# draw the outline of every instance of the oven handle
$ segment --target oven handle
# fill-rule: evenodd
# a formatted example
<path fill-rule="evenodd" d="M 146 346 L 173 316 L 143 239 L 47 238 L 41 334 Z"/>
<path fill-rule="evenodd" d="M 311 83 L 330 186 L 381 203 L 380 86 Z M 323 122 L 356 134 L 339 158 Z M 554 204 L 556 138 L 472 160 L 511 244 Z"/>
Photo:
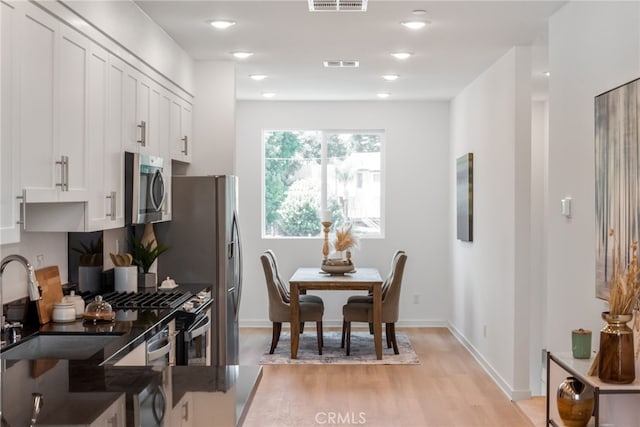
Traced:
<path fill-rule="evenodd" d="M 164 356 L 168 354 L 171 350 L 171 343 L 169 340 L 166 345 L 156 350 L 150 351 L 147 352 L 147 356 L 148 362 L 152 362 L 159 359 Z"/>
<path fill-rule="evenodd" d="M 184 338 L 185 342 L 188 342 L 198 337 L 203 335 L 210 329 L 211 325 L 211 320 L 209 316 L 206 316 L 205 319 L 206 319 L 205 323 L 201 326 L 192 329 L 188 329 L 185 333 Z"/>

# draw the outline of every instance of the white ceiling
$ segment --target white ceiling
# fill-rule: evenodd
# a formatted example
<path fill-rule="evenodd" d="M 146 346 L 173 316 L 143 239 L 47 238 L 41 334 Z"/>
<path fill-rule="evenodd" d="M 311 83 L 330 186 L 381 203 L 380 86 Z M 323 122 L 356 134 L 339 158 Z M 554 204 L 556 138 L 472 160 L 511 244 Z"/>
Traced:
<path fill-rule="evenodd" d="M 545 47 L 547 18 L 563 5 L 565 1 L 400 1 L 368 0 L 368 12 L 308 12 L 307 0 L 263 1 L 136 1 L 136 3 L 196 60 L 236 61 L 236 91 L 238 99 L 262 99 L 262 92 L 276 92 L 276 100 L 374 100 L 378 92 L 390 92 L 389 100 L 435 100 L 450 99 L 514 45 L 534 45 L 534 88 L 537 93 L 544 92 L 546 83 L 542 74 L 546 66 L 546 51 Z M 327 69 L 322 67 L 322 60 L 360 60 L 360 67 L 356 69 Z M 407 20 L 429 20 L 431 25 L 413 32 L 398 23 Z M 214 19 L 236 20 L 236 25 L 224 31 L 213 29 L 207 22 Z M 246 60 L 236 60 L 229 52 L 247 49 L 256 53 Z M 395 51 L 409 51 L 415 55 L 404 62 L 397 60 L 389 54 Z M 383 81 L 381 74 L 396 73 L 401 77 L 394 82 Z M 268 78 L 260 82 L 252 81 L 248 76 L 255 73 L 268 74 Z M 415 16 L 411 12 L 417 9 L 427 10 L 426 16 Z"/>

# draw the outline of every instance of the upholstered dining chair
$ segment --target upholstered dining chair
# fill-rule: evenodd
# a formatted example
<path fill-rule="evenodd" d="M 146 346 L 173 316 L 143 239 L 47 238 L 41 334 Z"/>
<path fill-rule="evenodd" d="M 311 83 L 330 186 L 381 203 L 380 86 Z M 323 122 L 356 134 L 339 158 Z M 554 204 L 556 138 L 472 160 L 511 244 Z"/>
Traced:
<path fill-rule="evenodd" d="M 394 354 L 399 354 L 395 332 L 395 324 L 398 320 L 399 314 L 399 299 L 403 275 L 407 257 L 406 253 L 400 251 L 394 258 L 391 271 L 388 280 L 387 288 L 382 292 L 382 321 L 386 326 L 385 332 L 388 347 L 393 346 Z M 346 337 L 346 354 L 350 356 L 351 326 L 351 322 L 361 322 L 372 323 L 373 317 L 373 301 L 353 300 L 343 306 L 343 315 L 342 346 L 344 346 Z"/>
<path fill-rule="evenodd" d="M 261 259 L 268 291 L 269 318 L 273 325 L 272 336 L 272 340 L 269 354 L 273 354 L 280 338 L 282 323 L 290 322 L 291 318 L 290 298 L 288 291 L 280 278 L 278 277 L 275 257 L 271 251 L 267 251 L 261 255 Z M 318 347 L 318 353 L 322 356 L 323 338 L 323 327 L 322 322 L 324 311 L 324 305 L 320 297 L 308 298 L 313 296 L 309 295 L 300 299 L 299 310 L 300 308 L 300 319 L 301 323 L 308 321 L 316 322 L 316 326 Z"/>
<path fill-rule="evenodd" d="M 397 250 L 393 255 L 388 275 L 383 283 L 382 288 L 382 298 L 384 299 L 385 296 L 391 283 L 398 259 L 400 255 L 405 254 L 405 251 L 401 250 Z M 369 292 L 368 295 L 353 295 L 348 298 L 347 303 L 373 303 L 373 297 L 372 292 Z M 373 324 L 369 322 L 369 330 L 370 334 L 373 334 Z M 342 342 L 341 346 L 344 347 L 344 333 L 342 337 Z"/>

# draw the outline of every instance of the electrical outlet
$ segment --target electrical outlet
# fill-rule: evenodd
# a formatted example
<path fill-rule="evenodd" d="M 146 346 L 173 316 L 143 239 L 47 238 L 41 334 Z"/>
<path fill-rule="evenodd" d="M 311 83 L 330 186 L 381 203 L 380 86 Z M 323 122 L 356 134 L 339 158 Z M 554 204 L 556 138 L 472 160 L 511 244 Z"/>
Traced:
<path fill-rule="evenodd" d="M 40 268 L 43 267 L 44 263 L 44 255 L 41 254 L 36 256 L 36 267 Z"/>
<path fill-rule="evenodd" d="M 419 304 L 420 302 L 420 295 L 418 294 L 414 294 L 413 297 L 413 304 Z"/>

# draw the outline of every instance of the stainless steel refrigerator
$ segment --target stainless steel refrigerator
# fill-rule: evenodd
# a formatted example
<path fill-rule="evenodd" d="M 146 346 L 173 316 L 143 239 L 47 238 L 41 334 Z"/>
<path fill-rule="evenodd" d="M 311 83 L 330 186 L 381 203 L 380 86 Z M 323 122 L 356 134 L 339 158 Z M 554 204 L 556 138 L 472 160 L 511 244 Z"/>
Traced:
<path fill-rule="evenodd" d="M 172 221 L 156 225 L 156 236 L 159 242 L 170 249 L 158 258 L 158 274 L 160 280 L 170 275 L 178 284 L 193 285 L 210 285 L 213 299 L 211 346 L 212 352 L 212 362 L 213 366 L 237 365 L 239 343 L 238 319 L 242 285 L 242 258 L 237 215 L 237 177 L 228 175 L 221 176 L 175 176 L 172 180 Z"/>

